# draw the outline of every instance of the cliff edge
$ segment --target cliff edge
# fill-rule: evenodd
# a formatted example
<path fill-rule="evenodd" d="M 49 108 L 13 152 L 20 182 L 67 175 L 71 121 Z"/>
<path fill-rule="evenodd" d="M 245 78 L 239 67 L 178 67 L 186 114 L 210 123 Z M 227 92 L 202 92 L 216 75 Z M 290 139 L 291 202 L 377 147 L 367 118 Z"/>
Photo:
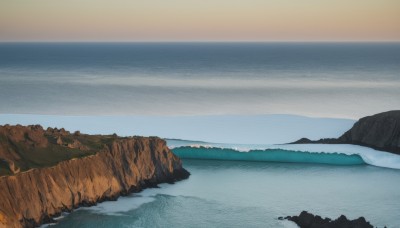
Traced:
<path fill-rule="evenodd" d="M 0 227 L 34 227 L 52 220 L 51 218 L 58 215 L 64 211 L 69 211 L 80 206 L 89 206 L 105 200 L 114 200 L 120 196 L 139 191 L 147 187 L 151 187 L 164 182 L 172 182 L 186 178 L 190 175 L 182 166 L 182 161 L 169 150 L 164 140 L 156 137 L 119 137 L 115 135 L 106 136 L 81 134 L 77 132 L 72 134 L 62 129 L 55 129 L 49 128 L 45 130 L 39 125 L 25 127 L 20 125 L 14 126 L 0 126 Z"/>
<path fill-rule="evenodd" d="M 355 123 L 352 128 L 336 139 L 322 139 L 314 141 L 304 138 L 292 143 L 294 144 L 315 143 L 338 144 L 352 144 L 370 147 L 379 150 L 381 150 L 397 154 L 400 154 L 400 110 L 396 110 L 394 111 L 389 111 L 362 118 Z"/>

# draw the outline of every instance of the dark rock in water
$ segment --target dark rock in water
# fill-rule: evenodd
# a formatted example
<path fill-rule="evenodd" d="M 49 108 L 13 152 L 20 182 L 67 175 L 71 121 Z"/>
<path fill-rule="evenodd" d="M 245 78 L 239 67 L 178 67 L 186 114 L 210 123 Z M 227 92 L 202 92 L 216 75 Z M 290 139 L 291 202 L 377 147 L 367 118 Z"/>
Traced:
<path fill-rule="evenodd" d="M 308 144 L 316 142 L 307 138 L 302 138 L 294 142 L 288 144 Z"/>
<path fill-rule="evenodd" d="M 314 215 L 306 211 L 302 211 L 299 216 L 288 216 L 284 218 L 294 222 L 301 228 L 373 228 L 373 226 L 362 217 L 354 220 L 350 220 L 345 217 L 347 216 L 342 215 L 334 221 L 329 218 L 323 218 L 317 215 Z"/>
<path fill-rule="evenodd" d="M 336 139 L 322 139 L 314 141 L 304 138 L 292 143 L 293 144 L 325 143 L 326 144 L 352 144 L 370 147 L 379 150 L 387 151 L 396 154 L 400 154 L 400 109 L 395 111 L 390 111 L 369 116 L 362 118 L 354 124 L 352 128 Z"/>
<path fill-rule="evenodd" d="M 337 140 L 339 139 L 331 138 L 325 138 L 317 140 L 311 140 L 307 138 L 302 138 L 294 142 L 290 143 L 291 144 L 339 144 L 342 143 Z"/>

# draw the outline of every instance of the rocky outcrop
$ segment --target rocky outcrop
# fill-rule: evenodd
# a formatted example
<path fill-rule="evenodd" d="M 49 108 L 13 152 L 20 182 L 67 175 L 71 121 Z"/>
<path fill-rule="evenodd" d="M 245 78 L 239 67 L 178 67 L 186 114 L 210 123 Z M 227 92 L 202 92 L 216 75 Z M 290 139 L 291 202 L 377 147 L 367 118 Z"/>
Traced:
<path fill-rule="evenodd" d="M 337 139 L 342 142 L 348 142 L 354 144 L 371 147 L 379 150 L 383 150 L 395 153 L 400 154 L 400 111 L 390 111 L 371 116 L 365 117 L 356 122 L 352 128 Z"/>
<path fill-rule="evenodd" d="M 81 142 L 75 139 L 73 139 L 73 142 L 68 144 L 67 145 L 68 148 L 75 149 L 84 150 L 88 150 L 90 149 L 86 146 L 84 144 L 83 146 Z"/>
<path fill-rule="evenodd" d="M 345 217 L 347 216 L 342 215 L 334 221 L 329 218 L 323 218 L 317 215 L 314 215 L 306 211 L 302 211 L 299 216 L 288 216 L 284 218 L 280 217 L 280 220 L 286 219 L 294 222 L 301 228 L 373 228 L 373 226 L 362 217 L 354 220 L 350 220 Z"/>
<path fill-rule="evenodd" d="M 0 176 L 0 227 L 33 227 L 43 223 L 50 222 L 52 217 L 59 215 L 62 211 L 70 211 L 80 206 L 89 206 L 105 200 L 114 200 L 120 196 L 139 191 L 147 187 L 152 187 L 163 182 L 172 182 L 186 178 L 190 175 L 182 166 L 181 160 L 169 150 L 164 140 L 156 137 L 136 137 L 92 136 L 81 134 L 71 134 L 52 129 L 45 131 L 40 127 L 34 126 L 5 126 L 0 128 L 0 156 L 21 166 L 23 171 L 13 174 Z M 26 154 L 33 153 L 53 153 L 58 151 L 53 149 L 58 147 L 62 153 L 75 153 L 79 156 L 58 162 L 54 165 L 46 166 L 54 163 L 40 163 L 44 167 L 34 168 Z M 70 140 L 74 148 L 57 144 L 59 135 L 64 142 Z M 83 145 L 88 150 L 78 153 Z M 28 163 L 21 162 L 26 156 Z M 55 147 L 50 150 L 46 151 L 51 146 Z M 73 143 L 76 139 L 80 143 Z"/>
<path fill-rule="evenodd" d="M 370 147 L 379 150 L 387 151 L 396 154 L 400 154 L 400 111 L 390 111 L 388 112 L 381 113 L 374 115 L 365 117 L 356 122 L 352 128 L 336 139 L 322 139 L 315 141 L 303 138 L 293 143 L 316 143 L 339 144 L 352 144 Z"/>

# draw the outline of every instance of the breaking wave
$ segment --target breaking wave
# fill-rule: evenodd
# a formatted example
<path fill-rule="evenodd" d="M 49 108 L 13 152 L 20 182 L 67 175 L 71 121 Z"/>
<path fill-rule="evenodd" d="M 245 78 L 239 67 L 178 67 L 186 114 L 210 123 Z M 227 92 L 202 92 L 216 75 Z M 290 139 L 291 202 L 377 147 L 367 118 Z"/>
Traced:
<path fill-rule="evenodd" d="M 400 169 L 400 156 L 383 151 L 379 151 L 369 148 L 360 146 L 344 144 L 333 145 L 319 144 L 302 144 L 280 145 L 266 145 L 262 146 L 258 145 L 200 144 L 180 144 L 182 145 L 170 146 L 175 154 L 184 159 L 198 159 L 221 160 L 250 161 L 278 162 L 328 164 L 333 165 L 361 165 L 365 164 L 387 168 Z"/>
<path fill-rule="evenodd" d="M 294 151 L 279 149 L 251 150 L 248 152 L 243 152 L 233 149 L 210 147 L 196 147 L 187 146 L 183 147 L 174 148 L 173 152 L 181 158 L 196 159 L 225 160 L 255 161 L 276 162 L 306 163 L 330 164 L 335 165 L 357 165 L 366 164 L 360 156 L 355 154 L 351 155 L 348 155 L 340 153 L 315 153 Z"/>

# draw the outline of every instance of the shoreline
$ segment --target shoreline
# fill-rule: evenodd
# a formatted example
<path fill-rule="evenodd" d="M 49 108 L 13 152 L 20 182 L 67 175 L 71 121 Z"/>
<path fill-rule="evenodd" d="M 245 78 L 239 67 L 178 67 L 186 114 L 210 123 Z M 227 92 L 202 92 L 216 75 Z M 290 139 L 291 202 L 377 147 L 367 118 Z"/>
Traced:
<path fill-rule="evenodd" d="M 96 201 L 92 202 L 85 202 L 71 209 L 66 209 L 59 212 L 55 214 L 49 215 L 43 219 L 40 223 L 34 225 L 34 227 L 46 227 L 46 225 L 55 224 L 59 223 L 57 218 L 61 218 L 63 213 L 71 213 L 78 209 L 83 208 L 88 208 L 96 205 L 103 202 L 117 201 L 120 197 L 132 195 L 135 193 L 139 193 L 147 189 L 155 188 L 159 188 L 158 185 L 161 184 L 175 184 L 176 182 L 184 180 L 189 178 L 190 174 L 188 171 L 183 168 L 173 177 L 169 179 L 162 182 L 155 183 L 151 183 L 150 180 L 145 180 L 143 185 L 130 189 L 126 192 L 123 191 L 113 196 L 109 197 L 101 198 Z"/>
<path fill-rule="evenodd" d="M 3 173 L 12 172 L 10 176 L 1 176 L 0 184 L 0 227 L 35 227 L 41 224 L 55 222 L 54 218 L 59 216 L 63 212 L 70 212 L 76 208 L 95 205 L 100 202 L 116 200 L 118 197 L 141 191 L 147 188 L 157 187 L 159 183 L 171 183 L 188 178 L 190 173 L 182 167 L 182 162 L 166 145 L 165 141 L 157 137 L 128 137 L 87 135 L 76 132 L 72 134 L 67 131 L 49 128 L 45 131 L 40 125 L 30 126 L 11 126 L 0 126 L 0 156 L 4 161 Z"/>

